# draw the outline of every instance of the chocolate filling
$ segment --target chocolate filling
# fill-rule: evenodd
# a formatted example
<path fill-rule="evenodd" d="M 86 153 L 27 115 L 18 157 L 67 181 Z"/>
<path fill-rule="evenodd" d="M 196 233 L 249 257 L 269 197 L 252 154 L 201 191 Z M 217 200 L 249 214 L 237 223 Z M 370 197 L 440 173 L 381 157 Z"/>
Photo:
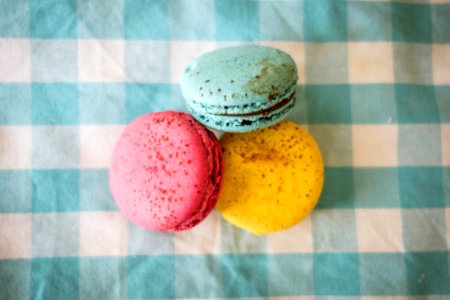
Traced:
<path fill-rule="evenodd" d="M 265 116 L 270 114 L 272 112 L 288 104 L 293 98 L 295 94 L 296 93 L 291 93 L 290 96 L 284 99 L 276 104 L 272 106 L 262 110 L 244 114 L 217 114 L 220 116 L 252 116 L 261 115 Z"/>

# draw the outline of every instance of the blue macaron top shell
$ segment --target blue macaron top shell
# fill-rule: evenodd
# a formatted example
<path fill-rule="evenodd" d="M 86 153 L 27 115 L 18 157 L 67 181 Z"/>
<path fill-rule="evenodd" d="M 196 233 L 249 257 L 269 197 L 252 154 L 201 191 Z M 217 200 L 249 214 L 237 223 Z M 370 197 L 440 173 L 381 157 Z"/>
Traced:
<path fill-rule="evenodd" d="M 252 45 L 224 48 L 205 54 L 191 62 L 185 71 L 181 80 L 181 88 L 189 109 L 198 120 L 208 126 L 222 131 L 247 131 L 266 126 L 287 114 L 286 108 L 293 107 L 295 89 L 298 78 L 296 65 L 292 58 L 286 53 L 274 48 Z M 287 106 L 272 110 L 269 117 L 267 110 L 282 102 Z M 292 97 L 291 101 L 286 102 L 286 97 Z M 257 114 L 264 111 L 264 115 Z"/>

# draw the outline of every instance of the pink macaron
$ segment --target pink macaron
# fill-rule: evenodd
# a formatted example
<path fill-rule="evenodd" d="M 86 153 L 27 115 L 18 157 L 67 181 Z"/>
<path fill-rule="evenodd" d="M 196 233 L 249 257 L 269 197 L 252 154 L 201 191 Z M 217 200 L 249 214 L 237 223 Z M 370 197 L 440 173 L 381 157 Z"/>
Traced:
<path fill-rule="evenodd" d="M 178 231 L 190 229 L 206 218 L 214 207 L 218 199 L 221 187 L 223 166 L 221 146 L 214 134 L 186 113 L 170 111 L 149 113 L 139 117 L 130 123 L 124 130 L 114 148 L 110 170 L 110 187 L 114 198 L 123 215 L 132 222 L 147 229 L 158 231 Z"/>

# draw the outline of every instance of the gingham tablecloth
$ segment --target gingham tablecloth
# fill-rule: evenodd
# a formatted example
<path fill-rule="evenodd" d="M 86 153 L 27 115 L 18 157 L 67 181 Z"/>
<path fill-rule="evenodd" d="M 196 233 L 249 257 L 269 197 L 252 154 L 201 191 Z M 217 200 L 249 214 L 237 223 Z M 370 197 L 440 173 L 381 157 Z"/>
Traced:
<path fill-rule="evenodd" d="M 0 0 L 0 299 L 156 299 L 176 298 L 217 299 L 228 298 L 269 299 L 450 299 L 450 294 L 450 0 L 370 1 L 288 1 L 186 0 L 159 1 L 141 0 Z M 112 147 L 127 122 L 146 112 L 170 109 L 186 110 L 178 85 L 181 73 L 190 60 L 210 50 L 243 43 L 254 43 L 276 47 L 291 54 L 299 68 L 298 103 L 288 118 L 307 127 L 319 144 L 326 164 L 324 190 L 317 207 L 310 217 L 291 229 L 266 236 L 254 236 L 226 223 L 216 211 L 194 230 L 172 234 L 145 231 L 126 221 L 117 211 L 108 188 L 108 166 Z"/>

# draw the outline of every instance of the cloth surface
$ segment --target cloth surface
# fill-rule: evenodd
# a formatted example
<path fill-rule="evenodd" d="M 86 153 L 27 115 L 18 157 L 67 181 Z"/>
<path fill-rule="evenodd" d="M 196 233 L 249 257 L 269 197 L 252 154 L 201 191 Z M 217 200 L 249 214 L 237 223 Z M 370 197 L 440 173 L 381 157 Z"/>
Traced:
<path fill-rule="evenodd" d="M 179 298 L 212 299 L 235 298 L 260 299 L 449 299 L 450 189 L 450 4 L 448 0 L 348 1 L 129 0 L 0 0 L 0 299 L 158 299 Z M 215 210 L 208 219 L 194 230 L 172 234 L 145 231 L 127 222 L 117 210 L 108 188 L 108 166 L 112 147 L 126 123 L 146 112 L 170 109 L 186 110 L 179 86 L 181 72 L 190 60 L 208 51 L 227 46 L 248 43 L 272 46 L 290 53 L 298 65 L 300 79 L 297 92 L 297 106 L 288 118 L 305 126 L 319 143 L 326 164 L 324 189 L 318 205 L 310 217 L 288 230 L 263 236 L 252 235 L 225 222 Z"/>

